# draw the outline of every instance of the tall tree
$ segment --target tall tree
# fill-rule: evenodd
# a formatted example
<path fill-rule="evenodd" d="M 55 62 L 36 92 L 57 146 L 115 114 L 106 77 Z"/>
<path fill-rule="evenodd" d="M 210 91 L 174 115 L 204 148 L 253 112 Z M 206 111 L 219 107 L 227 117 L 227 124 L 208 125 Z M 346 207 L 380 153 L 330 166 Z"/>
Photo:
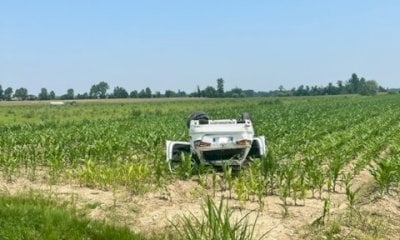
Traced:
<path fill-rule="evenodd" d="M 359 85 L 360 83 L 360 87 L 361 87 L 366 84 L 366 81 L 364 77 L 361 77 L 360 80 Z"/>
<path fill-rule="evenodd" d="M 50 91 L 49 95 L 49 99 L 52 100 L 54 100 L 56 97 L 55 93 L 52 89 L 52 91 Z"/>
<path fill-rule="evenodd" d="M 46 88 L 41 88 L 41 91 L 38 95 L 39 100 L 49 100 L 50 98 L 50 97 Z"/>
<path fill-rule="evenodd" d="M 180 97 L 185 97 L 187 95 L 185 91 L 180 91 L 182 90 L 178 89 L 177 96 Z"/>
<path fill-rule="evenodd" d="M 4 97 L 3 92 L 4 92 L 1 85 L 0 86 L 0 101 L 4 99 Z"/>
<path fill-rule="evenodd" d="M 231 97 L 235 97 L 235 98 L 239 97 L 243 97 L 245 96 L 242 89 L 237 87 L 236 87 L 232 89 L 231 92 Z"/>
<path fill-rule="evenodd" d="M 78 99 L 86 99 L 90 98 L 88 93 L 86 92 L 82 94 L 80 94 L 78 93 L 76 97 Z"/>
<path fill-rule="evenodd" d="M 224 82 L 223 78 L 218 78 L 217 81 L 217 91 L 219 96 L 222 97 L 224 93 Z"/>
<path fill-rule="evenodd" d="M 295 93 L 296 96 L 306 96 L 308 93 L 304 86 L 305 85 L 300 85 L 297 89 Z"/>
<path fill-rule="evenodd" d="M 310 90 L 310 95 L 314 96 L 319 95 L 323 94 L 321 93 L 321 89 L 317 86 L 312 86 Z"/>
<path fill-rule="evenodd" d="M 14 90 L 10 87 L 9 87 L 5 89 L 4 92 L 4 100 L 10 101 L 12 97 L 13 91 Z"/>
<path fill-rule="evenodd" d="M 197 85 L 197 97 L 201 97 L 201 91 L 199 85 Z"/>
<path fill-rule="evenodd" d="M 174 91 L 170 90 L 166 90 L 164 96 L 168 98 L 173 97 L 177 96 L 176 95 L 176 93 Z"/>
<path fill-rule="evenodd" d="M 67 90 L 67 94 L 66 95 L 67 99 L 74 99 L 74 89 L 71 88 Z"/>
<path fill-rule="evenodd" d="M 340 93 L 339 90 L 339 88 L 335 86 L 330 82 L 329 83 L 327 89 L 328 96 L 329 95 L 336 95 Z"/>
<path fill-rule="evenodd" d="M 146 98 L 146 93 L 144 89 L 143 89 L 138 93 L 138 97 L 141 98 Z"/>
<path fill-rule="evenodd" d="M 362 86 L 362 88 L 360 92 L 361 95 L 376 95 L 379 89 L 379 87 L 376 81 L 372 80 L 367 80 L 369 81 L 365 81 L 365 82 Z"/>
<path fill-rule="evenodd" d="M 147 98 L 151 98 L 152 96 L 152 92 L 150 88 L 148 87 L 146 87 L 145 92 L 145 97 Z"/>
<path fill-rule="evenodd" d="M 360 81 L 357 75 L 358 74 L 353 73 L 350 79 L 348 80 L 347 85 L 347 89 L 349 93 L 359 93 L 360 89 Z"/>
<path fill-rule="evenodd" d="M 138 94 L 137 90 L 134 90 L 130 92 L 130 98 L 137 98 L 138 96 Z"/>
<path fill-rule="evenodd" d="M 22 88 L 22 87 L 20 88 L 15 90 L 14 97 L 15 97 L 21 100 L 26 100 L 28 97 L 28 90 L 26 88 Z"/>
<path fill-rule="evenodd" d="M 345 93 L 344 84 L 343 86 L 343 81 L 339 80 L 337 82 L 338 90 L 339 94 L 344 94 Z"/>
<path fill-rule="evenodd" d="M 107 91 L 109 88 L 109 87 L 108 83 L 107 83 L 103 81 L 101 81 L 98 85 L 98 90 L 100 94 L 100 98 L 105 98 L 106 96 Z"/>
<path fill-rule="evenodd" d="M 205 97 L 214 98 L 212 97 L 217 97 L 218 95 L 217 91 L 214 87 L 210 86 L 208 86 L 201 92 L 203 92 Z"/>
<path fill-rule="evenodd" d="M 123 87 L 118 87 L 118 86 L 114 88 L 113 93 L 113 97 L 116 98 L 128 98 L 129 94 L 128 93 Z"/>
<path fill-rule="evenodd" d="M 97 98 L 99 97 L 99 93 L 97 84 L 95 84 L 91 86 L 89 94 L 91 98 Z"/>
<path fill-rule="evenodd" d="M 91 89 L 89 94 L 91 98 L 105 98 L 106 96 L 107 91 L 109 88 L 109 84 L 103 81 L 102 81 L 97 84 L 92 85 Z"/>
<path fill-rule="evenodd" d="M 255 95 L 255 91 L 251 89 L 247 89 L 249 90 L 243 90 L 243 94 L 244 92 L 245 97 L 254 97 Z"/>

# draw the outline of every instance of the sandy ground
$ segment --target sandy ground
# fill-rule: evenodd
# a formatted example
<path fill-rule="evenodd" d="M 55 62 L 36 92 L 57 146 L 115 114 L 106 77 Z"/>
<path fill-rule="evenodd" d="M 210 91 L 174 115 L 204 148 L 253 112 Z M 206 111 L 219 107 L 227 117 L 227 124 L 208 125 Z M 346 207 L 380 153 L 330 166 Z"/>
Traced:
<path fill-rule="evenodd" d="M 50 185 L 44 180 L 37 180 L 32 182 L 24 178 L 19 178 L 12 182 L 0 180 L 0 191 L 14 194 L 32 189 L 59 198 L 69 201 L 81 208 L 85 208 L 90 218 L 104 220 L 109 223 L 120 224 L 125 224 L 135 231 L 148 232 L 159 232 L 171 228 L 171 223 L 176 223 L 181 216 L 191 214 L 202 216 L 201 206 L 206 196 L 213 196 L 213 190 L 203 187 L 195 180 L 175 181 L 163 188 L 140 196 L 133 196 L 125 190 L 106 191 L 79 186 L 78 184 L 64 184 Z M 252 211 L 249 216 L 250 223 L 254 221 L 258 215 L 255 230 L 257 238 L 264 235 L 263 239 L 302 239 L 306 227 L 310 225 L 323 214 L 323 200 L 312 198 L 306 198 L 304 206 L 302 200 L 298 201 L 301 206 L 294 206 L 293 202 L 289 199 L 288 215 L 284 217 L 284 210 L 281 199 L 276 196 L 266 196 L 263 200 L 265 205 L 262 211 L 259 210 L 259 205 L 254 197 L 245 203 L 240 203 L 233 194 L 233 199 L 228 199 L 229 193 L 225 191 L 217 191 L 214 199 L 217 204 L 222 198 L 234 212 L 233 217 L 239 218 Z M 371 186 L 372 178 L 367 171 L 362 171 L 353 181 L 354 188 L 362 187 L 360 194 L 362 198 L 361 209 L 380 214 L 392 216 L 391 219 L 400 219 L 400 207 L 399 200 L 394 197 L 384 197 L 377 200 L 371 193 Z M 345 211 L 347 207 L 347 202 L 344 190 L 339 187 L 337 193 L 331 194 L 331 215 Z M 388 233 L 388 238 L 392 238 L 390 234 L 397 236 L 398 231 L 395 229 L 393 233 Z"/>

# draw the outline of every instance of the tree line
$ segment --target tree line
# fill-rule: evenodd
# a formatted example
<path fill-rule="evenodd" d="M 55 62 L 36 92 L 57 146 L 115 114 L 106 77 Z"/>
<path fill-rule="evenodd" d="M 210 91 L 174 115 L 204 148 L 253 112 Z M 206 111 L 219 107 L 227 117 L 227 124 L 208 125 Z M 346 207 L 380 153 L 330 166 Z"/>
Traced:
<path fill-rule="evenodd" d="M 359 78 L 354 72 L 347 81 L 338 80 L 335 86 L 331 81 L 327 86 L 323 87 L 313 86 L 307 86 L 301 85 L 297 88 L 293 88 L 290 90 L 285 90 L 281 85 L 277 91 L 271 91 L 270 94 L 280 96 L 284 95 L 289 96 L 305 96 L 328 95 L 355 94 L 366 95 L 374 95 L 380 92 L 385 92 L 388 90 L 381 86 L 374 80 L 367 80 L 363 77 Z"/>
<path fill-rule="evenodd" d="M 176 91 L 170 90 L 166 90 L 162 93 L 159 91 L 154 92 L 148 87 L 139 91 L 135 90 L 128 92 L 125 88 L 118 86 L 114 87 L 113 91 L 109 93 L 110 87 L 107 82 L 102 81 L 97 84 L 92 85 L 89 91 L 82 94 L 75 94 L 74 89 L 70 88 L 62 96 L 56 96 L 55 91 L 49 91 L 43 87 L 38 95 L 29 94 L 27 89 L 22 87 L 15 90 L 8 86 L 4 91 L 0 84 L 0 100 L 10 101 L 11 100 L 47 100 L 62 99 L 60 100 L 85 99 L 124 98 L 161 98 L 184 97 L 193 97 L 222 98 L 224 97 L 231 98 L 269 96 L 306 96 L 329 95 L 351 94 L 374 95 L 380 91 L 385 93 L 386 89 L 382 87 L 374 80 L 367 80 L 363 77 L 359 78 L 354 72 L 347 81 L 338 80 L 336 84 L 329 83 L 327 86 L 313 86 L 303 85 L 287 90 L 281 85 L 277 90 L 267 91 L 262 91 L 246 90 L 236 87 L 228 91 L 224 91 L 224 78 L 218 78 L 216 86 L 207 86 L 202 90 L 198 85 L 196 91 L 189 93 L 180 90 Z"/>

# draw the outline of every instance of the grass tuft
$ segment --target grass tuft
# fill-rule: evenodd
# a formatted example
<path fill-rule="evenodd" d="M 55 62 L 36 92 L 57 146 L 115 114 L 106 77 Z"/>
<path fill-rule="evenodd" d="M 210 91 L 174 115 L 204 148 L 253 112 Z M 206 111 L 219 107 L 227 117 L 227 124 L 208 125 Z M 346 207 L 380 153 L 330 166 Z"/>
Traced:
<path fill-rule="evenodd" d="M 189 216 L 184 216 L 180 218 L 180 222 L 177 224 L 173 224 L 177 232 L 181 239 L 204 240 L 202 239 L 227 240 L 247 240 L 254 239 L 254 230 L 258 217 L 251 223 L 249 222 L 248 218 L 252 211 L 246 214 L 238 220 L 232 220 L 233 210 L 226 205 L 222 199 L 217 206 L 214 201 L 209 197 L 207 197 L 202 208 L 204 216 L 203 218 L 196 217 L 192 212 Z"/>
<path fill-rule="evenodd" d="M 36 193 L 32 192 L 17 196 L 12 196 L 0 194 L 0 239 L 116 239 L 120 240 L 125 239 L 145 239 L 143 236 L 133 233 L 126 227 L 119 227 L 110 225 L 103 222 L 90 220 L 83 215 L 72 208 L 66 207 L 66 205 L 57 203 L 53 200 Z"/>

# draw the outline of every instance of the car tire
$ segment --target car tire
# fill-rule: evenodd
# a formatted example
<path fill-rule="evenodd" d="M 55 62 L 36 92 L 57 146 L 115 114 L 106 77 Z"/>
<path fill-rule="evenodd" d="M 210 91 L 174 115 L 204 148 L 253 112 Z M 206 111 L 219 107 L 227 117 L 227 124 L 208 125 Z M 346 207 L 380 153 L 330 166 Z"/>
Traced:
<path fill-rule="evenodd" d="M 188 129 L 190 126 L 190 122 L 193 120 L 205 120 L 203 121 L 208 122 L 209 118 L 205 112 L 201 111 L 194 111 L 196 112 L 193 112 L 188 116 L 187 121 L 187 125 Z"/>
<path fill-rule="evenodd" d="M 250 113 L 246 112 L 242 113 L 242 117 L 241 115 L 242 120 L 251 120 L 251 116 Z"/>

